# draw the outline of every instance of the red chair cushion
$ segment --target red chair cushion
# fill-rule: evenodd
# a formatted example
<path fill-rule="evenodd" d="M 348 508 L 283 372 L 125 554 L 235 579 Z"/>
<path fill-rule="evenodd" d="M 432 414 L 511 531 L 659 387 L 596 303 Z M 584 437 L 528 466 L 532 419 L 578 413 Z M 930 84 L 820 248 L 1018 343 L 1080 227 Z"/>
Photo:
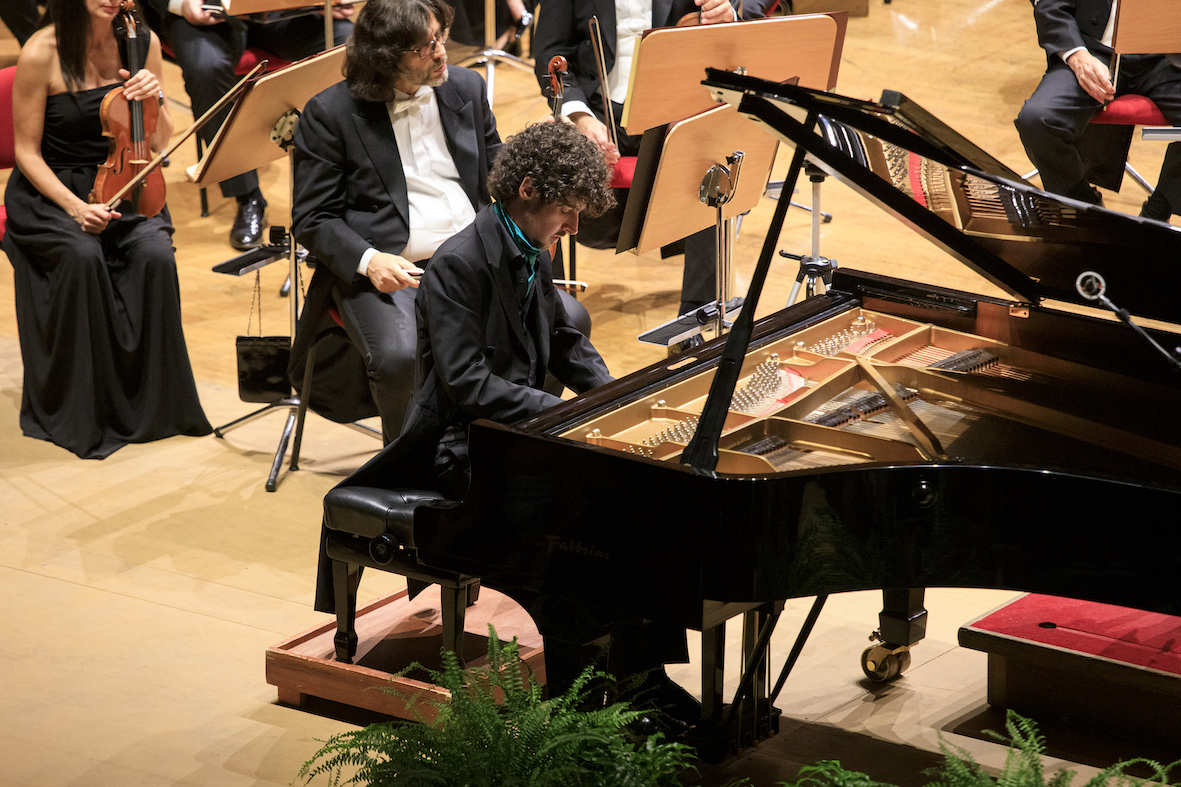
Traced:
<path fill-rule="evenodd" d="M 1093 117 L 1091 122 L 1097 124 L 1163 126 L 1171 125 L 1157 106 L 1152 100 L 1145 96 L 1133 94 L 1128 94 L 1119 97 L 1108 104 Z"/>
<path fill-rule="evenodd" d="M 235 68 L 235 73 L 240 76 L 246 75 L 260 62 L 264 60 L 268 62 L 267 71 L 273 71 L 290 65 L 290 61 L 282 59 L 256 48 L 247 47 Z"/>
<path fill-rule="evenodd" d="M 12 103 L 13 83 L 15 77 L 16 67 L 12 66 L 0 70 L 0 169 L 12 168 L 15 164 L 15 144 Z"/>
<path fill-rule="evenodd" d="M 612 188 L 630 188 L 633 179 L 637 161 L 637 157 L 633 156 L 622 156 L 614 165 L 613 175 L 611 185 Z"/>

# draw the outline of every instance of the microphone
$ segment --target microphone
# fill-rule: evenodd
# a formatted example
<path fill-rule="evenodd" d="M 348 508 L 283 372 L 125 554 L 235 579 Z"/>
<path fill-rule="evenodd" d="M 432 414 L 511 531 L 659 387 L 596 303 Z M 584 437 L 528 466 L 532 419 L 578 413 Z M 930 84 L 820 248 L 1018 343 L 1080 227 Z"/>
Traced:
<path fill-rule="evenodd" d="M 1076 280 L 1076 289 L 1081 296 L 1088 300 L 1099 300 L 1104 296 L 1106 289 L 1106 282 L 1100 274 L 1092 271 L 1085 271 L 1078 276 Z"/>

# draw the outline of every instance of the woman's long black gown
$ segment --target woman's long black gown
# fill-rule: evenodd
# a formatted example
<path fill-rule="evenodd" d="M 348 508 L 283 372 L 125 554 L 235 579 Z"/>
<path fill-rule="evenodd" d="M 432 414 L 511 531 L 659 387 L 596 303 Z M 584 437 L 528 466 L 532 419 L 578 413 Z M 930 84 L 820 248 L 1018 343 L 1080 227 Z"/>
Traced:
<path fill-rule="evenodd" d="M 180 434 L 203 435 L 212 431 L 199 402 L 182 329 L 178 280 L 167 208 L 151 219 L 125 212 L 99 236 L 85 234 L 73 219 L 34 187 L 17 169 L 11 174 L 5 194 L 7 225 L 2 245 L 14 269 L 16 312 L 24 372 L 20 425 L 25 435 L 50 441 L 84 458 L 104 458 L 127 443 L 145 442 Z M 118 85 L 48 96 L 41 154 L 65 185 L 86 200 L 100 164 L 107 158 L 108 142 L 102 133 L 99 109 L 103 96 Z"/>

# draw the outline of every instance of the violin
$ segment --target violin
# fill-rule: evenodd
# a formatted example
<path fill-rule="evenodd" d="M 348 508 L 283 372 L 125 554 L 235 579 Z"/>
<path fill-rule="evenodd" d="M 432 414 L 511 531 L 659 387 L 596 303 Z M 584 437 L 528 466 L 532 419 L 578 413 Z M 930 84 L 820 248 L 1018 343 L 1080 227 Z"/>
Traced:
<path fill-rule="evenodd" d="M 166 194 L 164 178 L 158 166 L 153 165 L 150 141 L 155 132 L 160 108 L 156 100 L 133 101 L 126 98 L 122 90 L 112 90 L 103 99 L 100 110 L 103 133 L 109 140 L 110 148 L 107 160 L 99 167 L 94 186 L 89 197 L 90 203 L 106 203 L 113 208 L 120 198 L 130 204 L 135 213 L 147 217 L 155 216 L 164 206 Z M 150 43 L 150 33 L 135 7 L 134 0 L 122 0 L 119 12 L 113 21 L 113 28 L 126 70 L 134 75 L 145 67 Z"/>

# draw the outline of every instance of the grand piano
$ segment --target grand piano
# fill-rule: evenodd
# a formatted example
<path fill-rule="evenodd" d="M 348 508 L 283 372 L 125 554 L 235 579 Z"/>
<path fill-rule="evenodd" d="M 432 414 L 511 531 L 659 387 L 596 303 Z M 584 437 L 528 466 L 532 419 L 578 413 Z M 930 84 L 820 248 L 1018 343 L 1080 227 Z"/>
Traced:
<path fill-rule="evenodd" d="M 788 193 L 805 157 L 1012 295 L 1000 300 L 848 269 L 836 271 L 828 291 L 757 321 L 751 317 L 783 220 L 778 209 L 744 310 L 731 331 L 693 353 L 652 366 L 512 426 L 477 421 L 470 429 L 472 485 L 463 502 L 420 506 L 413 518 L 419 562 L 481 577 L 485 585 L 609 609 L 621 619 L 659 620 L 710 631 L 735 610 L 764 609 L 761 643 L 773 621 L 776 600 L 869 589 L 886 591 L 876 644 L 861 664 L 872 677 L 890 677 L 903 670 L 926 625 L 921 589 L 946 586 L 1030 591 L 1181 614 L 1181 372 L 1177 365 L 1181 315 L 1181 231 L 1166 224 L 1131 217 L 1041 192 L 899 93 L 867 102 L 710 70 L 704 85 L 786 143 L 796 154 L 784 193 Z M 707 686 L 706 717 L 722 712 Z"/>

